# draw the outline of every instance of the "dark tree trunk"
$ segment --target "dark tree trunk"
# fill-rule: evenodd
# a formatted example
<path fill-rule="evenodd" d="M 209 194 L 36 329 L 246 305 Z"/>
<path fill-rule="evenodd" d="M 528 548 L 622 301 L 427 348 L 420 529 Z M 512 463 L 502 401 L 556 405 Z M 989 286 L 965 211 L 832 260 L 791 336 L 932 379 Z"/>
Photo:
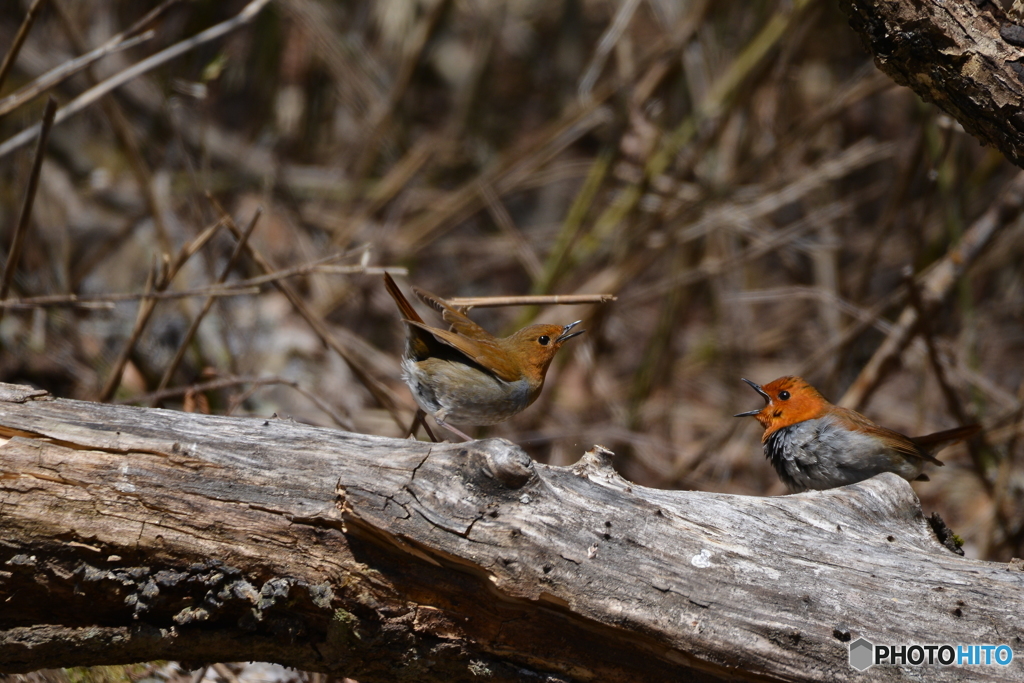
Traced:
<path fill-rule="evenodd" d="M 932 0 L 839 0 L 839 4 L 875 59 L 876 65 L 898 83 L 910 87 L 926 101 L 934 102 L 982 142 L 996 147 L 1017 166 L 1024 166 L 1024 28 L 990 0 L 967 0 L 952 2 L 939 2 Z"/>

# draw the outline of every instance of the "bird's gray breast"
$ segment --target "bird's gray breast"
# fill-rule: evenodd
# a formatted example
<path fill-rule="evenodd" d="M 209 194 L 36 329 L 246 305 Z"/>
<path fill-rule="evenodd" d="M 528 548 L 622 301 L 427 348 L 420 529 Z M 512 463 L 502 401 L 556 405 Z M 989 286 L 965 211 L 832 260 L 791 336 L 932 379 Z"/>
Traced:
<path fill-rule="evenodd" d="M 778 430 L 771 435 L 764 445 L 765 453 L 780 477 L 790 490 L 795 492 L 811 489 L 826 489 L 855 483 L 885 471 L 893 471 L 908 479 L 920 473 L 900 470 L 892 452 L 880 439 L 848 427 L 828 415 L 795 424 Z"/>

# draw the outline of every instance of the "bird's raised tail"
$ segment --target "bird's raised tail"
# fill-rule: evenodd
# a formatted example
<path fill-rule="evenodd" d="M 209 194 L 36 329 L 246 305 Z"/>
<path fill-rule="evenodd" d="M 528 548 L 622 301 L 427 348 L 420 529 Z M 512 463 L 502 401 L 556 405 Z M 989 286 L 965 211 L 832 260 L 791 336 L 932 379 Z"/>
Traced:
<path fill-rule="evenodd" d="M 948 446 L 971 437 L 980 431 L 981 426 L 977 424 L 972 424 L 917 437 L 912 437 L 911 441 L 926 453 L 931 455 Z"/>
<path fill-rule="evenodd" d="M 411 304 L 401 291 L 391 276 L 386 271 L 384 274 L 384 280 L 387 291 L 391 295 L 398 307 L 404 319 L 423 324 L 424 322 L 420 315 L 414 309 Z"/>

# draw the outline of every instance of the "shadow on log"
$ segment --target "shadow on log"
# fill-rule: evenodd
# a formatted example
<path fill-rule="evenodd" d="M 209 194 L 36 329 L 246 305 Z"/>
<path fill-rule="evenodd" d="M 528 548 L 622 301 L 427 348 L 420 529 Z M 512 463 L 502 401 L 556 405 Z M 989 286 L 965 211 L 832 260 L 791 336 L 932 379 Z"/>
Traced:
<path fill-rule="evenodd" d="M 596 446 L 569 469 L 538 464 L 506 440 L 439 445 L 353 434 L 277 420 L 230 418 L 54 399 L 25 387 L 0 384 L 0 524 L 0 668 L 9 673 L 49 667 L 173 659 L 194 663 L 256 659 L 371 681 L 763 680 L 814 681 L 849 677 L 848 642 L 862 636 L 877 643 L 1006 643 L 1020 649 L 1024 574 L 1012 566 L 964 559 L 938 543 L 909 484 L 889 474 L 843 489 L 772 498 L 648 489 L 625 482 L 610 466 L 610 452 Z M 961 680 L 963 668 L 933 666 L 928 679 Z M 902 667 L 874 667 L 871 680 L 904 680 Z M 1021 679 L 1018 663 L 981 672 Z"/>

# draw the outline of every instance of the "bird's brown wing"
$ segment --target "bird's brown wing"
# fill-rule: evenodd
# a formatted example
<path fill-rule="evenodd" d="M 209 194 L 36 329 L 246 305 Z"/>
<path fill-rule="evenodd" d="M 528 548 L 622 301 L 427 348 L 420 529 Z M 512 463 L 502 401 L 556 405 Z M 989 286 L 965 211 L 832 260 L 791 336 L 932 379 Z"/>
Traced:
<path fill-rule="evenodd" d="M 913 457 L 921 458 L 934 464 L 942 466 L 942 462 L 937 459 L 927 450 L 921 447 L 912 439 L 899 432 L 880 426 L 861 414 L 853 410 L 837 406 L 833 408 L 835 414 L 852 426 L 857 428 L 880 439 L 890 448 L 902 454 Z"/>
<path fill-rule="evenodd" d="M 473 339 L 460 335 L 456 331 L 442 330 L 409 320 L 408 324 L 429 333 L 437 340 L 455 349 L 502 380 L 510 382 L 522 379 L 522 374 L 512 360 L 493 337 L 489 339 Z"/>
<path fill-rule="evenodd" d="M 444 320 L 461 336 L 471 340 L 492 341 L 496 338 L 462 313 L 450 305 L 443 299 L 427 291 L 417 288 L 413 288 L 414 293 L 425 303 L 440 312 Z"/>

